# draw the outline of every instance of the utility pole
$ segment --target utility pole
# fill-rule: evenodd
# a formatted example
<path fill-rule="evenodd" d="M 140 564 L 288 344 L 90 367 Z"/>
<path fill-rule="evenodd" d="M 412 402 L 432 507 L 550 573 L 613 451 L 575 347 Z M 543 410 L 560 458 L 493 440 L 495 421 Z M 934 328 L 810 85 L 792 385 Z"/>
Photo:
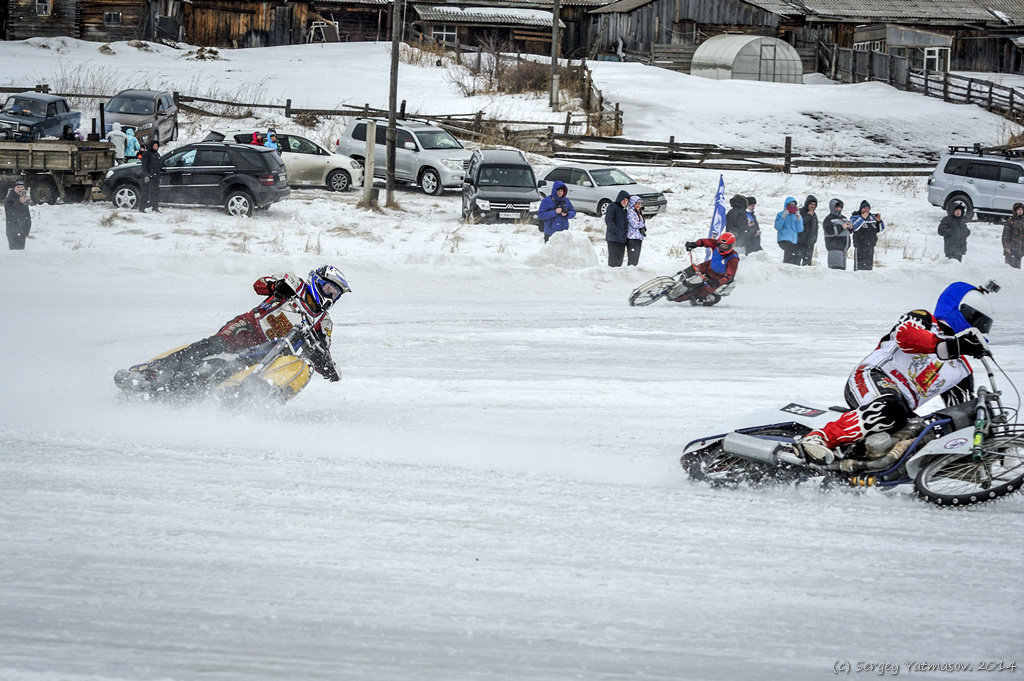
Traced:
<path fill-rule="evenodd" d="M 397 98 L 398 70 L 402 29 L 402 0 L 394 0 L 392 9 L 391 26 L 392 47 L 390 69 L 389 108 L 388 127 L 386 133 L 386 206 L 391 207 L 396 205 L 394 200 L 396 153 L 396 120 Z"/>
<path fill-rule="evenodd" d="M 559 56 L 560 36 L 559 25 L 560 21 L 559 17 L 560 13 L 560 0 L 553 0 L 552 25 L 551 56 L 551 82 L 550 105 L 553 110 L 557 110 L 559 103 L 559 67 L 558 62 Z"/>

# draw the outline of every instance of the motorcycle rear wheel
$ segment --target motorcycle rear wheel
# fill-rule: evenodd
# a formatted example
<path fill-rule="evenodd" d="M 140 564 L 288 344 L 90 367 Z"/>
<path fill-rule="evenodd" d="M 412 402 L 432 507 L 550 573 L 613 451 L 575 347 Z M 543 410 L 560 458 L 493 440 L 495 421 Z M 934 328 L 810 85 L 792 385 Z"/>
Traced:
<path fill-rule="evenodd" d="M 989 441 L 979 461 L 970 454 L 950 454 L 936 457 L 930 461 L 919 471 L 914 483 L 915 493 L 925 501 L 942 506 L 962 506 L 991 501 L 1020 489 L 1024 478 L 1024 441 L 1019 435 Z"/>
<path fill-rule="evenodd" d="M 676 283 L 675 278 L 662 276 L 651 280 L 634 289 L 630 296 L 629 300 L 630 306 L 647 306 L 666 296 Z"/>

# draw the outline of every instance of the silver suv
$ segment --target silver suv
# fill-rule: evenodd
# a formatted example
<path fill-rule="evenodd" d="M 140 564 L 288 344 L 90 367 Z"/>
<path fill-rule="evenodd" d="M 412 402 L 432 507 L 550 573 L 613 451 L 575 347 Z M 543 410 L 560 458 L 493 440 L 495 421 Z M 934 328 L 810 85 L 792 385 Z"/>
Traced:
<path fill-rule="evenodd" d="M 976 214 L 983 217 L 994 218 L 1010 214 L 1015 203 L 1024 201 L 1024 156 L 1017 152 L 987 152 L 978 145 L 972 147 L 949 147 L 949 153 L 942 155 L 936 168 L 928 181 L 928 199 L 931 204 L 947 209 L 952 202 L 960 201 L 966 205 L 965 218 L 970 221 Z"/>
<path fill-rule="evenodd" d="M 458 140 L 445 130 L 426 123 L 403 120 L 398 122 L 395 155 L 395 176 L 398 181 L 418 184 L 426 194 L 439 195 L 445 188 L 461 188 L 471 153 Z M 349 124 L 337 144 L 336 151 L 349 156 L 362 163 L 366 154 L 366 137 L 367 119 L 356 119 Z M 387 120 L 374 119 L 377 125 L 374 164 L 374 177 L 386 177 L 386 138 Z"/>

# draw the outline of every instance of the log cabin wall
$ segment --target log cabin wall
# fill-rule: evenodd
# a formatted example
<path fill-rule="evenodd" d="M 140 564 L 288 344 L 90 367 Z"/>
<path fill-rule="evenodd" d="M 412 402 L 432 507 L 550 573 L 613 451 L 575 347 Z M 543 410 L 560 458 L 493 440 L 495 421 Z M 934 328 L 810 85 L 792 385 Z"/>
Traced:
<path fill-rule="evenodd" d="M 259 47 L 303 43 L 308 15 L 308 5 L 301 3 L 199 0 L 185 5 L 184 26 L 184 40 L 192 45 L 219 47 Z"/>
<path fill-rule="evenodd" d="M 8 8 L 7 40 L 22 40 L 34 37 L 43 37 L 66 36 L 78 38 L 79 4 L 77 0 L 45 0 L 41 2 L 34 0 L 9 0 Z M 37 7 L 48 7 L 49 14 L 39 14 Z"/>

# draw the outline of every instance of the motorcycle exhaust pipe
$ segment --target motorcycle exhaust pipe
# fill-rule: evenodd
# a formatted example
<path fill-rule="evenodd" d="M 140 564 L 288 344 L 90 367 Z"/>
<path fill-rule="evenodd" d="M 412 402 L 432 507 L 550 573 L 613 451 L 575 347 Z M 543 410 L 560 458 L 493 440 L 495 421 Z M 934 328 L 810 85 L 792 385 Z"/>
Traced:
<path fill-rule="evenodd" d="M 802 464 L 804 462 L 791 453 L 786 451 L 784 444 L 778 441 L 759 438 L 735 432 L 730 432 L 723 438 L 722 445 L 724 451 L 735 456 L 771 465 L 777 465 L 781 462 Z"/>

